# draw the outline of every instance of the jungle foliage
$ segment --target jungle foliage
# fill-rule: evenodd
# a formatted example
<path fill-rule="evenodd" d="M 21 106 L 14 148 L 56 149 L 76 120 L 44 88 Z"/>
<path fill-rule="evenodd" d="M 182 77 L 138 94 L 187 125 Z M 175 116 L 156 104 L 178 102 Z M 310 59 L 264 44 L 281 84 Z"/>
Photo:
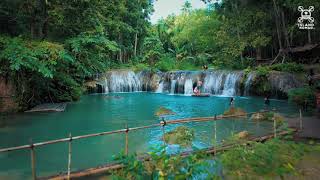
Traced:
<path fill-rule="evenodd" d="M 211 67 L 218 68 L 244 69 L 250 66 L 254 68 L 257 60 L 272 60 L 278 57 L 282 57 L 282 61 L 275 61 L 275 63 L 289 63 L 285 65 L 275 65 L 271 68 L 278 71 L 295 72 L 301 72 L 301 68 L 295 64 L 298 60 L 291 57 L 289 53 L 284 53 L 284 50 L 292 47 L 305 45 L 319 43 L 319 24 L 315 24 L 315 30 L 300 30 L 297 26 L 297 18 L 301 15 L 297 8 L 299 6 L 320 8 L 320 1 L 310 0 L 297 1 L 287 0 L 268 1 L 258 0 L 249 0 L 245 1 L 239 0 L 226 0 L 220 1 L 202 0 L 208 4 L 208 9 L 193 10 L 188 1 L 184 5 L 182 14 L 178 15 L 172 15 L 152 26 L 148 33 L 148 39 L 144 39 L 146 44 L 152 45 L 145 49 L 146 54 L 142 61 L 146 63 L 151 62 L 163 70 L 176 69 L 176 65 L 180 62 L 189 63 L 198 68 L 205 64 L 211 64 Z M 313 17 L 320 18 L 319 11 L 311 13 Z"/>
<path fill-rule="evenodd" d="M 141 52 L 142 41 L 150 24 L 148 20 L 149 16 L 152 11 L 152 2 L 148 0 L 129 0 L 113 0 L 109 1 L 91 0 L 70 1 L 58 0 L 5 0 L 0 2 L 0 75 L 13 82 L 16 87 L 16 97 L 22 109 L 44 102 L 52 102 L 69 101 L 78 99 L 83 91 L 83 82 L 87 79 L 93 78 L 97 73 L 101 73 L 118 64 L 127 63 L 128 59 Z"/>

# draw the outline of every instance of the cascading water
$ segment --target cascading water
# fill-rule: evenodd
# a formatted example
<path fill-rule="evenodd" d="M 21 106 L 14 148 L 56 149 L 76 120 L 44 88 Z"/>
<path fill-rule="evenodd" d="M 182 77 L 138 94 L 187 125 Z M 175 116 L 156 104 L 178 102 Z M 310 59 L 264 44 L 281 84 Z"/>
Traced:
<path fill-rule="evenodd" d="M 171 80 L 170 93 L 170 94 L 174 94 L 175 93 L 175 89 L 176 83 L 177 80 Z"/>
<path fill-rule="evenodd" d="M 108 81 L 106 77 L 104 83 L 105 84 L 104 87 L 104 93 L 109 93 Z"/>
<path fill-rule="evenodd" d="M 142 91 L 142 86 L 141 79 L 139 75 L 140 74 L 136 74 L 132 71 L 111 71 L 105 75 L 106 80 L 104 81 L 102 85 L 103 85 L 105 92 L 127 92 Z"/>
<path fill-rule="evenodd" d="M 158 89 L 157 87 L 156 93 L 163 93 L 164 83 L 165 82 L 161 81 L 158 86 Z"/>
<path fill-rule="evenodd" d="M 222 92 L 223 83 L 223 79 L 225 76 L 224 72 L 211 72 L 207 74 L 204 80 L 204 89 L 205 93 L 216 94 L 221 94 Z"/>
<path fill-rule="evenodd" d="M 253 80 L 255 77 L 255 73 L 250 73 L 247 78 L 246 83 L 245 81 L 244 94 L 245 96 L 249 96 L 250 92 L 250 88 Z"/>
<path fill-rule="evenodd" d="M 184 94 L 187 95 L 192 95 L 193 93 L 193 84 L 192 79 L 188 79 L 185 81 L 184 88 Z"/>
<path fill-rule="evenodd" d="M 212 71 L 184 71 L 168 72 L 164 73 L 160 72 L 155 73 L 145 72 L 134 73 L 133 71 L 111 71 L 100 77 L 100 83 L 103 87 L 105 92 L 124 92 L 147 91 L 153 91 L 157 93 L 181 94 L 188 95 L 192 95 L 195 84 L 199 81 L 203 81 L 202 93 L 209 93 L 215 95 L 233 96 L 239 94 L 238 85 L 242 77 L 242 72 Z"/>
<path fill-rule="evenodd" d="M 227 96 L 232 96 L 236 95 L 236 93 L 237 83 L 240 78 L 241 74 L 239 73 L 229 73 L 226 78 L 224 83 L 224 87 L 223 90 L 222 95 Z"/>

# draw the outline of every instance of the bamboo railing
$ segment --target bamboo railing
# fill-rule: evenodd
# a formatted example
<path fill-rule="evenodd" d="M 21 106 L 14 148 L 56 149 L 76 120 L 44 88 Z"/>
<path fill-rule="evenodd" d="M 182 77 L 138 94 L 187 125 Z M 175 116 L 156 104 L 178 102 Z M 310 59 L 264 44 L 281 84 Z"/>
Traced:
<path fill-rule="evenodd" d="M 20 150 L 29 149 L 31 154 L 31 162 L 32 178 L 35 180 L 37 179 L 36 168 L 36 159 L 35 148 L 52 144 L 62 143 L 65 142 L 69 143 L 68 156 L 68 162 L 67 179 L 70 179 L 71 164 L 72 150 L 72 141 L 93 137 L 102 136 L 121 133 L 125 134 L 125 153 L 128 154 L 129 150 L 129 132 L 132 131 L 137 131 L 137 130 L 153 128 L 158 127 L 162 128 L 163 137 L 165 130 L 165 126 L 172 124 L 180 124 L 194 122 L 201 122 L 216 121 L 230 118 L 239 117 L 238 115 L 231 115 L 227 116 L 221 115 L 218 116 L 216 115 L 212 117 L 204 117 L 190 118 L 173 120 L 165 121 L 163 118 L 160 123 L 153 124 L 144 126 L 130 128 L 127 126 L 123 129 L 111 131 L 103 132 L 72 137 L 71 132 L 68 138 L 65 138 L 36 143 L 30 142 L 30 144 L 26 145 L 0 149 L 0 153 Z M 267 110 L 263 110 L 261 111 L 246 113 L 247 117 L 253 114 L 271 112 Z M 274 137 L 276 137 L 276 128 L 274 125 Z M 216 122 L 215 124 L 215 132 L 216 130 Z M 215 133 L 215 139 L 216 137 L 216 131 Z M 275 111 L 275 109 L 272 110 Z"/>

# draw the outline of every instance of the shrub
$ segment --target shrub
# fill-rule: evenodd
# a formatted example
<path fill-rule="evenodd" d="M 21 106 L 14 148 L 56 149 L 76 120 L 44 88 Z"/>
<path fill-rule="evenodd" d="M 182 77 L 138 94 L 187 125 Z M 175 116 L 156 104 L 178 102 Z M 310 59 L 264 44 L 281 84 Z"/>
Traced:
<path fill-rule="evenodd" d="M 209 157 L 205 153 L 201 151 L 194 154 L 187 155 L 186 157 L 183 157 L 178 154 L 172 156 L 167 153 L 164 146 L 153 151 L 148 153 L 150 155 L 150 159 L 147 161 L 141 161 L 141 159 L 135 155 L 131 156 L 125 156 L 123 152 L 113 158 L 125 166 L 118 170 L 112 171 L 112 179 L 126 179 L 130 180 L 143 179 L 194 179 L 191 177 L 195 177 L 199 175 L 206 174 L 213 176 L 206 167 L 208 167 L 207 159 L 205 159 Z"/>
<path fill-rule="evenodd" d="M 159 68 L 159 70 L 164 72 L 172 70 L 176 69 L 175 68 L 175 59 L 171 57 L 167 56 L 166 56 L 162 58 L 155 64 L 155 65 L 158 70 Z"/>
<path fill-rule="evenodd" d="M 252 88 L 256 94 L 257 95 L 267 95 L 271 94 L 272 88 L 272 87 L 268 78 L 270 71 L 271 71 L 269 67 L 265 66 L 258 66 L 256 69 L 256 77 L 254 80 L 253 85 L 252 83 Z"/>
<path fill-rule="evenodd" d="M 258 66 L 256 69 L 257 76 L 263 77 L 267 77 L 268 76 L 270 72 L 270 68 L 266 66 Z"/>
<path fill-rule="evenodd" d="M 140 63 L 139 63 L 135 65 L 134 64 L 133 69 L 136 73 L 137 72 L 145 70 L 149 70 L 150 68 L 148 64 Z"/>
<path fill-rule="evenodd" d="M 184 126 L 179 126 L 173 130 L 166 133 L 165 134 L 164 138 L 166 143 L 171 144 L 177 144 L 182 146 L 183 147 L 190 147 L 194 138 L 194 130 Z"/>
<path fill-rule="evenodd" d="M 185 60 L 183 60 L 179 62 L 176 64 L 176 69 L 185 70 L 194 70 L 198 69 L 197 66 L 192 63 Z"/>
<path fill-rule="evenodd" d="M 291 142 L 275 139 L 265 142 L 267 143 L 255 143 L 251 146 L 240 146 L 230 150 L 221 155 L 222 162 L 225 169 L 227 175 L 232 176 L 226 179 L 260 179 L 261 176 L 267 179 L 273 179 L 277 176 L 283 177 L 284 175 L 292 173 L 296 173 L 297 170 L 294 167 L 299 161 L 303 155 L 305 147 L 302 145 Z"/>
<path fill-rule="evenodd" d="M 273 70 L 285 72 L 294 73 L 299 73 L 304 71 L 303 66 L 301 64 L 293 63 L 286 63 L 282 64 L 275 64 L 269 67 Z"/>
<path fill-rule="evenodd" d="M 306 87 L 302 88 L 298 88 L 290 89 L 288 93 L 289 101 L 293 102 L 299 105 L 303 105 L 301 106 L 307 105 L 314 106 L 315 102 L 315 90 L 309 87 Z"/>

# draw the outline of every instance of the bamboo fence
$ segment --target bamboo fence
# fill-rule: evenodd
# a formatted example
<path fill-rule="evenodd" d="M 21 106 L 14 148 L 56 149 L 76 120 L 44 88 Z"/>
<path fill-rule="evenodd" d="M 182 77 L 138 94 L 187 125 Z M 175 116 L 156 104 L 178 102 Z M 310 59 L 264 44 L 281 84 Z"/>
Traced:
<path fill-rule="evenodd" d="M 69 144 L 68 155 L 68 166 L 66 177 L 57 179 L 70 179 L 70 177 L 80 177 L 87 174 L 91 174 L 95 172 L 99 172 L 102 170 L 118 168 L 121 168 L 121 165 L 117 164 L 110 164 L 104 167 L 96 168 L 91 168 L 87 170 L 79 172 L 74 172 L 77 174 L 73 176 L 71 172 L 72 156 L 72 142 L 76 140 L 84 139 L 92 137 L 102 136 L 114 134 L 125 134 L 125 153 L 128 154 L 129 152 L 129 131 L 137 131 L 143 129 L 148 129 L 158 127 L 162 128 L 163 137 L 165 130 L 165 126 L 173 124 L 180 124 L 194 122 L 201 122 L 216 121 L 231 118 L 240 117 L 237 115 L 230 115 L 226 116 L 222 115 L 215 115 L 212 117 L 203 117 L 191 118 L 172 120 L 166 121 L 163 119 L 159 123 L 143 126 L 130 128 L 127 126 L 123 129 L 111 131 L 103 132 L 72 137 L 70 132 L 69 137 L 65 138 L 36 143 L 30 142 L 30 144 L 19 146 L 7 148 L 0 149 L 0 153 L 21 150 L 30 149 L 32 178 L 35 180 L 40 178 L 37 178 L 36 169 L 36 157 L 35 150 L 37 147 L 66 142 Z M 261 111 L 246 113 L 247 117 L 253 114 L 271 112 L 267 110 L 263 110 Z M 207 151 L 214 154 L 218 151 L 222 151 L 215 148 L 209 148 Z M 272 137 L 277 137 L 276 126 L 274 126 L 274 134 L 272 134 Z M 215 122 L 215 132 L 217 127 Z M 215 139 L 216 137 L 216 131 L 215 133 Z M 260 137 L 255 140 L 259 140 Z M 300 114 L 300 119 L 302 119 L 301 116 Z M 51 177 L 56 177 L 55 175 Z M 226 147 L 221 148 L 225 149 Z M 275 111 L 275 109 L 272 110 Z"/>

